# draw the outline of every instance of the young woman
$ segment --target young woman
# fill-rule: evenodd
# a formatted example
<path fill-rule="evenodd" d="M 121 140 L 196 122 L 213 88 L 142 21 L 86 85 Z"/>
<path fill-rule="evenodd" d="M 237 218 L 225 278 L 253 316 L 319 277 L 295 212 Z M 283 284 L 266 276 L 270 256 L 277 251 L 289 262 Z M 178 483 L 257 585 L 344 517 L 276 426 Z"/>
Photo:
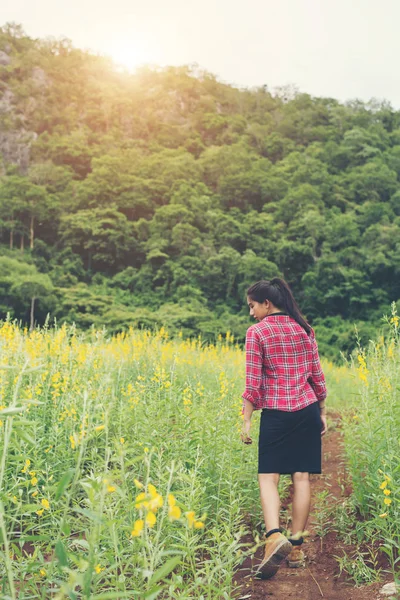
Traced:
<path fill-rule="evenodd" d="M 243 422 L 242 441 L 247 444 L 253 442 L 249 436 L 252 414 L 254 410 L 261 410 L 258 463 L 258 473 L 261 501 L 266 529 L 265 556 L 257 572 L 264 578 L 270 578 L 276 573 L 282 560 L 287 557 L 289 566 L 303 566 L 305 557 L 301 547 L 310 507 L 310 473 L 321 473 L 321 436 L 328 430 L 325 412 L 326 385 L 320 362 L 314 332 L 301 313 L 286 282 L 278 277 L 268 281 L 259 281 L 247 290 L 247 301 L 251 314 L 258 322 L 248 329 L 246 337 L 246 384 L 243 396 Z M 291 474 L 294 489 L 291 534 L 289 538 L 284 536 L 279 526 L 280 501 L 278 491 L 279 474 Z"/>

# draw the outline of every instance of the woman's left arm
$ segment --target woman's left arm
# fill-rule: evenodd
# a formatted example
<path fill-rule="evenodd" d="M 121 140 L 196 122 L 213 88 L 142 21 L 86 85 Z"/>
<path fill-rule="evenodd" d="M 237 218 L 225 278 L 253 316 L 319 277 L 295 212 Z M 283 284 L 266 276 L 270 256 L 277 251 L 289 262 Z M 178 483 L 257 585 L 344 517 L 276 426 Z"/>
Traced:
<path fill-rule="evenodd" d="M 256 406 L 261 397 L 260 390 L 262 379 L 262 375 L 263 353 L 261 343 L 256 331 L 254 330 L 252 325 L 248 330 L 246 336 L 246 344 L 245 348 L 246 352 L 246 381 L 245 390 L 242 396 L 244 400 L 247 400 Z"/>
<path fill-rule="evenodd" d="M 246 383 L 245 390 L 243 394 L 243 421 L 242 440 L 246 443 L 251 443 L 251 438 L 248 437 L 251 424 L 251 418 L 256 404 L 260 397 L 260 389 L 262 377 L 262 349 L 260 341 L 254 329 L 250 327 L 247 332 L 246 339 Z"/>

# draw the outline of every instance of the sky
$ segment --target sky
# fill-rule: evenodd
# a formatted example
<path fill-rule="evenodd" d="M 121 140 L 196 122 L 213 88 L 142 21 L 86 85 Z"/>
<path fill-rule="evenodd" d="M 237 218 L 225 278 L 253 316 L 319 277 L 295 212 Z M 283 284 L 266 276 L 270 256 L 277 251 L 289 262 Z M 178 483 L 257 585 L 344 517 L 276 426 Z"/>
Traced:
<path fill-rule="evenodd" d="M 243 87 L 266 85 L 272 91 L 277 87 L 293 85 L 301 91 L 316 96 L 332 97 L 344 101 L 357 98 L 368 102 L 372 98 L 389 101 L 394 108 L 400 109 L 400 36 L 397 31 L 400 20 L 400 0 L 107 0 L 14 0 L 0 4 L 0 25 L 10 22 L 20 23 L 29 37 L 68 37 L 75 46 L 111 56 L 116 61 L 133 69 L 141 64 L 178 65 L 197 63 L 200 67 L 216 75 L 220 80 Z"/>

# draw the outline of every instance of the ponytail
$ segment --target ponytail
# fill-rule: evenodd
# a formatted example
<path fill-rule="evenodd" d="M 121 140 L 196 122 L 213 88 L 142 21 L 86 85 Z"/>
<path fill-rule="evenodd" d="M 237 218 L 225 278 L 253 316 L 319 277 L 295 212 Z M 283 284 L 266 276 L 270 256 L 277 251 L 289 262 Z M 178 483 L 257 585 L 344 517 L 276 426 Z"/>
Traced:
<path fill-rule="evenodd" d="M 310 335 L 312 329 L 303 316 L 299 308 L 287 283 L 283 279 L 275 277 L 269 281 L 262 280 L 251 286 L 247 291 L 247 295 L 256 302 L 262 303 L 266 300 L 270 300 L 275 306 L 285 312 L 291 317 Z"/>

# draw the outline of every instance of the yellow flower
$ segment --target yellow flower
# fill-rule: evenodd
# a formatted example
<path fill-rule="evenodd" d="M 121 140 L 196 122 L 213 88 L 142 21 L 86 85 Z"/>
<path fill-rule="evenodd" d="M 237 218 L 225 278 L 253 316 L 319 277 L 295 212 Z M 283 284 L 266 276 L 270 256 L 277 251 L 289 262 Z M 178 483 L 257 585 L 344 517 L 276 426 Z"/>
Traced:
<path fill-rule="evenodd" d="M 112 485 L 108 485 L 107 488 L 107 492 L 111 493 L 116 491 L 116 487 Z"/>
<path fill-rule="evenodd" d="M 51 509 L 50 508 L 50 505 L 48 500 L 46 499 L 42 499 L 41 503 L 43 507 L 47 510 Z"/>
<path fill-rule="evenodd" d="M 365 357 L 363 355 L 359 354 L 357 357 L 359 362 L 361 366 L 365 367 L 366 365 Z"/>
<path fill-rule="evenodd" d="M 386 497 L 385 499 L 384 497 L 384 504 L 388 506 L 392 503 L 392 500 L 391 499 Z"/>
<path fill-rule="evenodd" d="M 387 496 L 389 496 L 391 494 L 391 490 L 387 489 L 384 489 L 383 493 Z"/>
<path fill-rule="evenodd" d="M 120 443 L 123 445 L 125 442 L 125 440 L 122 436 L 120 439 Z"/>
<path fill-rule="evenodd" d="M 146 453 L 150 452 L 149 451 L 149 450 L 146 446 L 144 449 L 145 454 Z"/>
<path fill-rule="evenodd" d="M 101 572 L 105 569 L 101 567 L 100 564 L 97 564 L 94 568 L 94 569 L 97 574 L 101 573 Z"/>
<path fill-rule="evenodd" d="M 32 462 L 28 459 L 26 459 L 24 468 L 20 471 L 23 473 L 27 473 L 26 472 L 29 467 L 31 463 Z"/>
<path fill-rule="evenodd" d="M 40 574 L 43 578 L 44 577 L 46 576 L 46 572 L 45 569 L 40 569 Z"/>
<path fill-rule="evenodd" d="M 163 506 L 163 500 L 162 496 L 158 493 L 154 485 L 152 484 L 148 484 L 147 489 L 150 496 L 150 500 L 147 504 L 147 508 L 152 511 L 156 512 L 159 508 Z"/>
<path fill-rule="evenodd" d="M 41 510 L 36 511 L 36 513 L 38 516 L 42 516 L 42 515 L 44 511 L 44 509 L 39 509 Z"/>
<path fill-rule="evenodd" d="M 195 519 L 195 513 L 194 511 L 190 511 L 186 513 L 185 514 L 185 515 L 187 519 L 189 527 L 192 527 L 194 523 Z"/>
<path fill-rule="evenodd" d="M 157 496 L 157 491 L 154 485 L 152 484 L 148 484 L 147 488 L 150 495 L 153 497 Z"/>
<path fill-rule="evenodd" d="M 156 517 L 153 512 L 148 512 L 146 516 L 146 524 L 151 528 L 155 525 L 156 521 Z"/>
<path fill-rule="evenodd" d="M 71 435 L 69 438 L 71 444 L 71 448 L 74 449 L 76 448 L 76 443 L 74 438 L 75 437 Z"/>
<path fill-rule="evenodd" d="M 177 506 L 173 506 L 169 508 L 168 513 L 168 514 L 170 521 L 172 521 L 180 519 L 181 515 L 181 509 Z"/>
<path fill-rule="evenodd" d="M 31 494 L 33 496 L 31 497 L 36 497 L 37 496 L 39 492 L 37 490 L 35 491 Z"/>
<path fill-rule="evenodd" d="M 168 514 L 170 521 L 178 520 L 181 516 L 181 509 L 177 506 L 176 505 L 176 500 L 172 493 L 168 494 L 168 503 L 169 507 Z"/>
<path fill-rule="evenodd" d="M 95 427 L 95 431 L 100 431 L 104 429 L 105 427 L 104 423 L 103 425 L 100 425 Z"/>
<path fill-rule="evenodd" d="M 146 500 L 147 496 L 144 492 L 142 492 L 136 497 L 135 506 L 136 509 L 148 508 L 149 502 Z"/>
<path fill-rule="evenodd" d="M 144 521 L 140 519 L 135 521 L 133 529 L 131 533 L 131 536 L 134 537 L 140 536 L 144 527 Z"/>
<path fill-rule="evenodd" d="M 380 518 L 384 518 L 387 517 L 387 512 L 383 513 L 379 515 Z"/>
<path fill-rule="evenodd" d="M 157 494 L 156 496 L 152 497 L 150 501 L 149 501 L 148 509 L 154 512 L 157 512 L 158 508 L 161 508 L 163 505 L 163 499 L 161 495 Z"/>
<path fill-rule="evenodd" d="M 142 489 L 144 487 L 142 483 L 139 480 L 135 479 L 134 478 L 134 482 L 135 486 L 139 489 Z"/>
<path fill-rule="evenodd" d="M 36 486 L 38 482 L 38 479 L 35 477 L 33 477 L 30 482 L 32 486 Z"/>
<path fill-rule="evenodd" d="M 387 487 L 388 483 L 388 481 L 386 480 L 382 482 L 380 486 L 379 486 L 381 490 L 383 490 Z"/>
<path fill-rule="evenodd" d="M 201 529 L 205 527 L 204 523 L 201 521 L 195 521 L 194 524 L 194 528 L 197 529 Z"/>

